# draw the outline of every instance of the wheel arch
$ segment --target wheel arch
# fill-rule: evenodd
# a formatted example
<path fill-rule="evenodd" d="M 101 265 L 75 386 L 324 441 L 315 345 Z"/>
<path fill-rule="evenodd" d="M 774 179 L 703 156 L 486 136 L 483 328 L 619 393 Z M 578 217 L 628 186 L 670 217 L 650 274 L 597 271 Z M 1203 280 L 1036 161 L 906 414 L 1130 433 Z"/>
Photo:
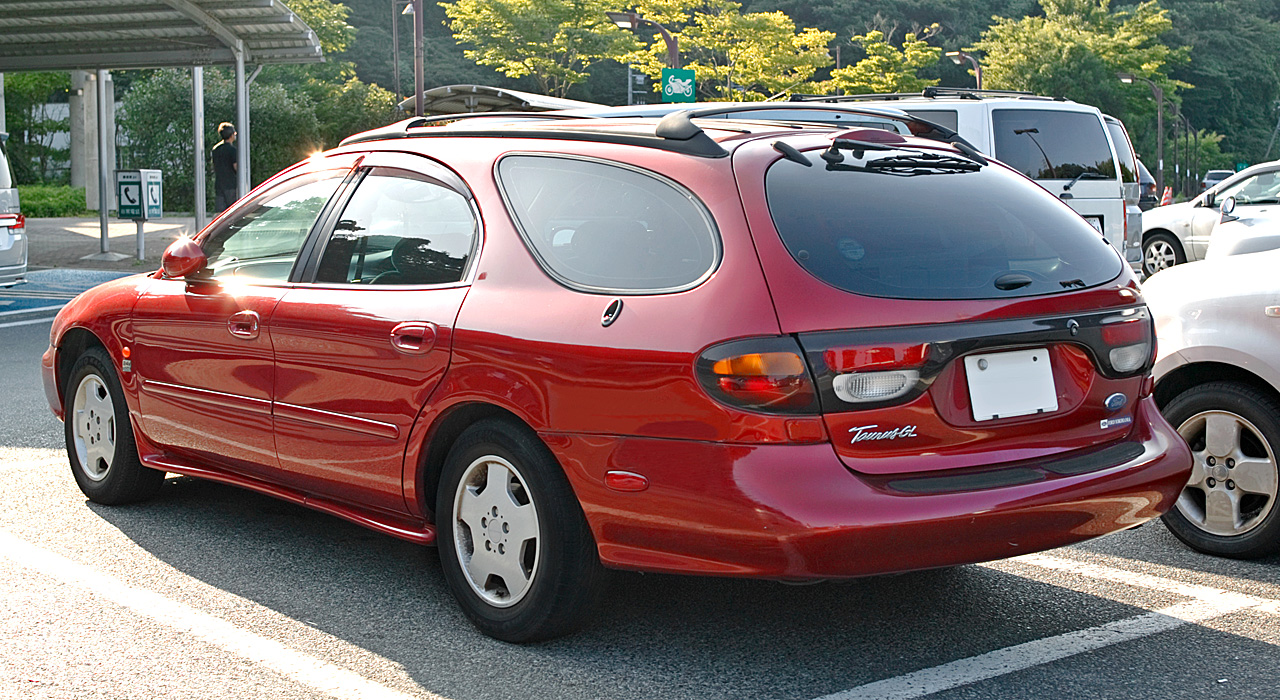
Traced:
<path fill-rule="evenodd" d="M 1186 254 L 1186 248 L 1181 238 L 1171 230 L 1164 228 L 1153 228 L 1147 230 L 1142 233 L 1142 240 L 1141 244 L 1145 252 L 1145 248 L 1149 239 L 1154 236 L 1159 235 L 1163 235 L 1169 237 L 1176 244 L 1184 259 L 1190 260 Z"/>
<path fill-rule="evenodd" d="M 1163 376 L 1156 384 L 1154 391 L 1154 397 L 1158 406 L 1162 409 L 1177 396 L 1194 386 L 1213 381 L 1235 381 L 1252 387 L 1280 401 L 1280 392 L 1263 378 L 1252 372 L 1236 365 L 1218 362 L 1205 361 L 1182 365 Z"/>
<path fill-rule="evenodd" d="M 91 347 L 98 347 L 110 353 L 104 342 L 93 332 L 83 327 L 78 326 L 67 329 L 62 335 L 57 346 L 57 353 L 55 357 L 55 375 L 57 380 L 56 384 L 60 401 L 66 402 L 66 386 L 76 359 Z"/>

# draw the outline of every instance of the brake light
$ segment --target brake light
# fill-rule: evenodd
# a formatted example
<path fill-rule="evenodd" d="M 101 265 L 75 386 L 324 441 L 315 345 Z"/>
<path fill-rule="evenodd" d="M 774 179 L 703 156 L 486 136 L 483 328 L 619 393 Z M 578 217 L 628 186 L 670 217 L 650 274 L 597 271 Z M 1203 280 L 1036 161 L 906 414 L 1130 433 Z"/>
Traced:
<path fill-rule="evenodd" d="M 1127 374 L 1146 366 L 1155 358 L 1155 341 L 1150 315 L 1130 310 L 1120 314 L 1102 319 L 1101 333 L 1103 342 L 1108 348 L 1108 360 L 1113 370 L 1118 373 Z"/>
<path fill-rule="evenodd" d="M 839 347 L 827 349 L 824 353 L 824 362 L 836 373 L 864 370 L 911 369 L 923 366 L 928 358 L 929 352 L 929 344 L 914 344 L 898 343 L 859 347 Z"/>
<path fill-rule="evenodd" d="M 12 233 L 22 233 L 25 228 L 25 216 L 19 212 L 18 214 L 6 215 L 0 218 L 0 224 L 9 227 Z"/>
<path fill-rule="evenodd" d="M 817 396 L 806 365 L 793 338 L 774 337 L 733 341 L 712 347 L 702 353 L 696 364 L 696 372 L 700 385 L 715 399 L 730 406 L 771 413 L 802 414 L 816 413 L 818 408 Z"/>

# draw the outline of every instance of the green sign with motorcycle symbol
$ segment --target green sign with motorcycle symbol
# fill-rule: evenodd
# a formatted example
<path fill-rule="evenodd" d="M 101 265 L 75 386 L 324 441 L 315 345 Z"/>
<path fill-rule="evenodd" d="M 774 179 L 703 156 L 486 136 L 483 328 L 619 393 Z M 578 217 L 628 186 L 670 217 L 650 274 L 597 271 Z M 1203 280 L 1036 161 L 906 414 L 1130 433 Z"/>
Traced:
<path fill-rule="evenodd" d="M 695 102 L 694 82 L 695 78 L 694 69 L 680 69 L 664 68 L 661 75 L 662 97 L 662 102 Z"/>

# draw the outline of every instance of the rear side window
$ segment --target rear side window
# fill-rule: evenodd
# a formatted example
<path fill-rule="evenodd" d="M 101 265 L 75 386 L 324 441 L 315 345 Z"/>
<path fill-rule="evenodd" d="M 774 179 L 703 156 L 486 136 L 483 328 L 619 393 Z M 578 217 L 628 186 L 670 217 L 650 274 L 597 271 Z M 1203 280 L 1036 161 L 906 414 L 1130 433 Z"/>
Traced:
<path fill-rule="evenodd" d="M 1123 125 L 1118 121 L 1107 119 L 1106 124 L 1119 159 L 1122 178 L 1123 183 L 1138 183 L 1136 158 L 1126 131 Z"/>
<path fill-rule="evenodd" d="M 693 195 L 676 183 L 639 169 L 599 161 L 555 156 L 517 155 L 501 159 L 497 170 L 505 201 L 529 247 L 548 274 L 569 287 L 592 292 L 634 294 L 673 292 L 693 287 L 711 274 L 720 260 L 720 240 L 709 212 Z"/>
<path fill-rule="evenodd" d="M 954 110 L 932 110 L 908 109 L 907 112 L 913 116 L 929 121 L 954 131 L 958 131 L 958 113 Z"/>
<path fill-rule="evenodd" d="M 0 142 L 0 188 L 6 189 L 12 187 L 12 174 L 9 165 L 7 156 L 4 145 Z"/>
<path fill-rule="evenodd" d="M 1017 109 L 997 109 L 992 115 L 995 155 L 1000 160 L 1034 179 L 1072 179 L 1084 173 L 1115 178 L 1115 166 L 1107 135 L 1098 116 L 1094 113 L 1057 110 Z"/>
<path fill-rule="evenodd" d="M 845 291 L 872 296 L 906 299 L 971 299 L 1020 297 L 1054 293 L 1101 284 L 1115 278 L 1123 270 L 1119 257 L 1098 233 L 1064 204 L 1038 186 L 995 164 L 968 170 L 901 166 L 921 159 L 919 151 L 867 151 L 862 158 L 847 150 L 842 163 L 828 164 L 813 152 L 807 153 L 811 168 L 782 158 L 766 174 L 767 203 L 776 229 L 796 262 L 820 280 Z"/>

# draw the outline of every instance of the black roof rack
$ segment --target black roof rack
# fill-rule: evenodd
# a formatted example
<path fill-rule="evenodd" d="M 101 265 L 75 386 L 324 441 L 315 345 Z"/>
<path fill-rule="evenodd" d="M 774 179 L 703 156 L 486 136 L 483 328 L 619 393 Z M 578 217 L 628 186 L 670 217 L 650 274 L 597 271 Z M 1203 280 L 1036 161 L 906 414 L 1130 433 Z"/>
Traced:
<path fill-rule="evenodd" d="M 383 127 L 351 136 L 341 142 L 342 146 L 371 141 L 406 138 L 441 137 L 493 137 L 559 139 L 637 145 L 702 157 L 724 157 L 729 153 L 692 120 L 699 118 L 727 114 L 808 109 L 815 111 L 837 111 L 898 121 L 905 123 L 915 136 L 954 144 L 969 152 L 977 153 L 976 149 L 953 130 L 895 109 L 822 105 L 789 103 L 756 103 L 688 109 L 670 113 L 658 121 L 652 135 L 623 130 L 573 128 L 568 122 L 601 121 L 599 116 L 540 113 L 480 113 L 411 118 Z M 506 122 L 488 128 L 478 125 L 474 128 L 422 129 L 433 124 L 493 117 L 521 116 L 544 123 L 533 129 Z M 553 125 L 545 124 L 551 120 L 561 122 Z"/>
<path fill-rule="evenodd" d="M 953 97 L 978 100 L 984 97 L 1015 97 L 1019 98 L 1036 97 L 1059 100 L 1064 98 L 1045 98 L 1026 91 L 1021 91 L 930 86 L 920 92 L 906 93 L 876 93 L 849 95 L 814 95 L 794 94 L 789 97 L 793 102 L 834 102 L 884 100 L 896 100 L 910 98 L 926 98 Z"/>

